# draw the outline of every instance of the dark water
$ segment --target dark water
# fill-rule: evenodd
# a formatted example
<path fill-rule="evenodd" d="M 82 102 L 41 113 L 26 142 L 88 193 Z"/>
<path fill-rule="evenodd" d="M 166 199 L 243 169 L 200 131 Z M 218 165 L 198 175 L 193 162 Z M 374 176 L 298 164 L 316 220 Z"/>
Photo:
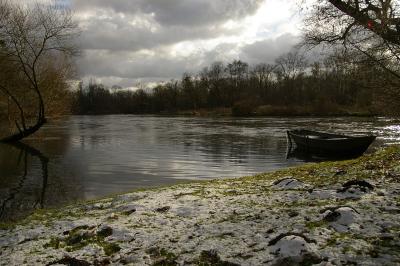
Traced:
<path fill-rule="evenodd" d="M 379 136 L 370 149 L 393 143 L 400 143 L 400 119 L 390 118 L 214 118 L 136 116 L 75 116 L 51 122 L 32 138 L 25 140 L 26 146 L 0 145 L 0 220 L 17 219 L 37 208 L 59 206 L 80 200 L 97 198 L 111 194 L 124 192 L 139 188 L 178 183 L 183 180 L 198 180 L 225 177 L 235 177 L 254 174 L 300 164 L 305 161 L 297 158 L 286 159 L 286 130 L 296 128 L 311 128 L 320 130 L 360 134 L 373 133 Z"/>

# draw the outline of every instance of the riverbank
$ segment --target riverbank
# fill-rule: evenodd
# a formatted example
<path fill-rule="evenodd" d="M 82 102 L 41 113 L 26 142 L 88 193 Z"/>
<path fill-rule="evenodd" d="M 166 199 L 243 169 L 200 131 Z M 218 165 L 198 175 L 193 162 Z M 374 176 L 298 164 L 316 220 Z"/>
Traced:
<path fill-rule="evenodd" d="M 344 107 L 340 108 L 335 106 L 334 108 L 320 109 L 308 106 L 274 106 L 270 105 L 254 106 L 247 104 L 245 105 L 237 105 L 231 108 L 207 108 L 188 110 L 184 110 L 172 112 L 164 112 L 160 114 L 169 115 L 196 116 L 203 117 L 274 117 L 278 116 L 293 117 L 303 116 L 304 117 L 313 117 L 317 116 L 321 117 L 334 117 L 338 116 L 347 117 L 371 117 L 379 115 L 383 115 L 377 112 L 373 112 L 370 110 L 363 110 L 355 108 L 348 108 Z"/>
<path fill-rule="evenodd" d="M 145 265 L 237 265 L 284 264 L 357 265 L 394 265 L 400 262 L 400 146 L 391 146 L 374 154 L 348 161 L 311 164 L 270 173 L 236 179 L 216 180 L 134 192 L 57 210 L 38 212 L 18 224 L 0 226 L 0 265 L 50 265 L 54 264 L 95 265 L 120 264 Z"/>
<path fill-rule="evenodd" d="M 254 106 L 245 104 L 244 106 L 238 105 L 231 108 L 230 107 L 222 108 L 203 108 L 172 111 L 165 111 L 157 113 L 145 113 L 149 115 L 184 116 L 209 117 L 274 117 L 278 116 L 293 117 L 303 116 L 304 117 L 335 117 L 339 116 L 346 117 L 371 117 L 381 115 L 377 112 L 373 112 L 369 110 L 363 110 L 355 108 L 341 108 L 337 107 L 329 109 L 318 109 L 308 106 L 274 106 L 270 105 Z M 113 113 L 109 113 L 95 113 L 75 114 L 78 115 L 110 115 Z"/>

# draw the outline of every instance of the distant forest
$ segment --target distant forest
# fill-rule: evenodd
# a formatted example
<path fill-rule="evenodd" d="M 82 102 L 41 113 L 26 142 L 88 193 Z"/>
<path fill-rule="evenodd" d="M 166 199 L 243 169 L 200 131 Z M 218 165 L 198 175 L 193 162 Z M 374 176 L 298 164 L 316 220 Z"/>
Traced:
<path fill-rule="evenodd" d="M 252 66 L 245 62 L 237 60 L 227 64 L 216 62 L 195 74 L 184 73 L 181 80 L 173 80 L 159 85 L 150 91 L 140 89 L 136 91 L 111 90 L 103 85 L 92 82 L 86 88 L 81 88 L 74 94 L 72 104 L 73 113 L 78 114 L 194 114 L 210 113 L 212 111 L 239 116 L 260 115 L 361 115 L 384 114 L 399 114 L 399 100 L 398 79 L 361 53 L 347 51 L 343 49 L 339 49 L 324 58 L 310 64 L 303 54 L 297 51 L 291 52 L 281 56 L 272 64 L 260 64 Z"/>

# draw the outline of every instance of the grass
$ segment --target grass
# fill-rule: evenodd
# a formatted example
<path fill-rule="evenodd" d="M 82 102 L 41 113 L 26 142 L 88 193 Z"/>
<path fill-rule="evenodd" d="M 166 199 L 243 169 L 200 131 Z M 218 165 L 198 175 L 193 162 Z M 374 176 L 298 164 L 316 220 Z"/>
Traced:
<path fill-rule="evenodd" d="M 106 237 L 112 234 L 112 229 L 102 230 L 96 233 L 95 233 L 87 226 L 79 226 L 69 231 L 67 237 L 63 238 L 52 237 L 50 241 L 42 246 L 47 249 L 50 248 L 56 249 L 63 248 L 69 252 L 81 249 L 86 246 L 90 244 L 94 244 L 102 248 L 105 254 L 105 255 L 109 256 L 117 252 L 121 249 L 117 243 L 112 243 L 105 241 Z"/>
<path fill-rule="evenodd" d="M 301 166 L 281 170 L 271 173 L 261 174 L 248 178 L 251 180 L 276 180 L 285 177 L 290 176 L 304 182 L 318 186 L 325 186 L 347 181 L 351 179 L 362 179 L 366 178 L 371 179 L 380 179 L 387 169 L 397 169 L 400 165 L 400 146 L 390 146 L 381 150 L 380 150 L 373 154 L 365 155 L 356 159 L 351 160 L 327 162 L 305 164 Z M 338 170 L 338 168 L 346 174 L 336 175 L 335 174 Z"/>
<path fill-rule="evenodd" d="M 326 222 L 322 220 L 320 221 L 314 221 L 306 222 L 305 226 L 310 230 L 312 230 L 316 228 L 322 227 L 327 225 L 327 222 Z"/>
<path fill-rule="evenodd" d="M 156 261 L 151 265 L 156 266 L 163 266 L 178 265 L 176 261 L 177 257 L 178 256 L 169 251 L 164 248 L 153 247 L 146 251 L 151 257 L 151 258 Z"/>

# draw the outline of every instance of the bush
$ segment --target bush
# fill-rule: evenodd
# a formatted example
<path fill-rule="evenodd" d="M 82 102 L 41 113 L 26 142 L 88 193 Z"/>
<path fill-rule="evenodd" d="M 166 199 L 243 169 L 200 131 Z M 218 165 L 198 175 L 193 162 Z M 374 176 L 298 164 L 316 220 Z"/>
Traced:
<path fill-rule="evenodd" d="M 247 100 L 246 100 L 235 103 L 232 109 L 232 115 L 235 116 L 250 116 L 255 114 L 255 109 L 256 111 L 257 105 L 253 102 L 255 101 Z"/>

